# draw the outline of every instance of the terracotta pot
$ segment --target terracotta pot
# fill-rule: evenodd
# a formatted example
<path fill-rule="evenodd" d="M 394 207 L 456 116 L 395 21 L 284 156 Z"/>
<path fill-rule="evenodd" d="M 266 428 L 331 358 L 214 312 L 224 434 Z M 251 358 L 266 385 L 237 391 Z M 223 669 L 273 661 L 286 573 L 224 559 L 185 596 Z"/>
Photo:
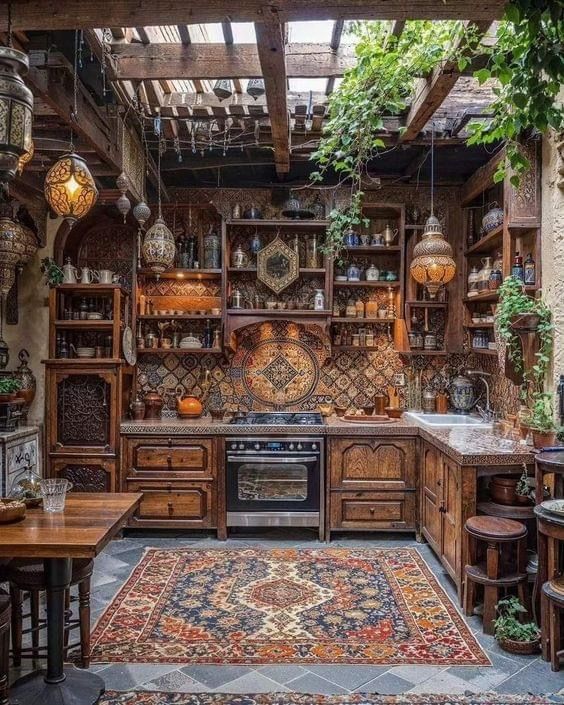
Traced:
<path fill-rule="evenodd" d="M 546 447 L 551 447 L 555 445 L 556 441 L 556 431 L 541 431 L 533 429 L 531 429 L 532 434 L 533 444 L 536 449 L 540 449 Z"/>
<path fill-rule="evenodd" d="M 540 636 L 538 639 L 531 641 L 518 641 L 507 639 L 503 640 L 499 640 L 499 644 L 502 649 L 510 653 L 529 655 L 537 652 L 540 645 Z"/>
<path fill-rule="evenodd" d="M 527 497 L 516 494 L 516 486 L 521 476 L 515 475 L 510 475 L 504 476 L 500 475 L 492 477 L 489 488 L 491 500 L 496 503 L 509 506 L 516 506 L 531 503 Z"/>

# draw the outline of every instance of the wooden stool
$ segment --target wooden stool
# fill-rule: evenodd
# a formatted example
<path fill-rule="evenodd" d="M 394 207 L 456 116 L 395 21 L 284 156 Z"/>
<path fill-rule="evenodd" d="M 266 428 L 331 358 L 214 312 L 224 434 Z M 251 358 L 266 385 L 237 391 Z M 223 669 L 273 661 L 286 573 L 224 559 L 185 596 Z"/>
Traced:
<path fill-rule="evenodd" d="M 562 642 L 562 625 L 560 611 L 564 609 L 564 577 L 561 577 L 545 583 L 542 588 L 541 605 L 543 628 L 548 630 L 548 639 L 543 639 L 543 657 L 551 662 L 551 669 L 554 671 L 560 671 L 560 661 L 564 654 L 564 646 Z"/>
<path fill-rule="evenodd" d="M 38 659 L 40 655 L 46 653 L 46 647 L 39 647 L 39 631 L 45 627 L 44 620 L 39 619 L 39 598 L 46 585 L 43 562 L 30 559 L 13 559 L 7 568 L 7 578 L 10 583 L 10 593 L 12 604 L 12 651 L 14 667 L 20 666 L 22 657 Z M 75 559 L 72 563 L 72 572 L 71 585 L 78 585 L 79 598 L 79 619 L 71 619 L 70 600 L 70 592 L 66 592 L 65 637 L 65 652 L 76 644 L 69 646 L 68 642 L 70 630 L 79 627 L 80 631 L 80 663 L 83 668 L 88 668 L 90 661 L 90 581 L 94 564 L 91 559 Z M 24 616 L 22 608 L 23 592 L 28 592 L 30 599 L 30 613 L 31 625 L 29 630 L 22 630 Z M 31 648 L 22 648 L 22 637 L 24 633 L 31 633 L 32 643 Z"/>
<path fill-rule="evenodd" d="M 9 665 L 9 641 L 10 619 L 10 598 L 6 593 L 0 590 L 0 705 L 8 705 L 8 687 Z"/>
<path fill-rule="evenodd" d="M 500 591 L 504 592 L 510 588 L 517 587 L 518 597 L 525 608 L 530 611 L 528 588 L 528 577 L 526 571 L 526 544 L 527 530 L 524 525 L 514 520 L 480 515 L 469 518 L 466 523 L 465 528 L 468 538 L 468 554 L 471 564 L 464 567 L 464 613 L 472 616 L 476 601 L 476 584 L 482 585 L 484 594 L 483 631 L 487 634 L 493 634 L 493 621 L 496 616 L 495 608 L 500 596 Z M 516 546 L 516 555 L 510 555 L 510 543 Z M 486 544 L 485 557 L 484 553 L 482 544 Z M 503 544 L 508 544 L 504 550 Z"/>

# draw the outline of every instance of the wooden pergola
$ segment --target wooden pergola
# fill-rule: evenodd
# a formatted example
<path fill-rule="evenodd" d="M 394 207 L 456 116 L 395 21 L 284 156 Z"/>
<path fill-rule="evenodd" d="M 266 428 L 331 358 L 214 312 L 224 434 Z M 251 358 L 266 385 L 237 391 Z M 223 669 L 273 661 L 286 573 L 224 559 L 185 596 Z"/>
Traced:
<path fill-rule="evenodd" d="M 204 4 L 182 0 L 121 0 L 114 2 L 71 0 L 23 0 L 12 4 L 12 27 L 18 44 L 30 54 L 32 67 L 28 80 L 36 96 L 37 152 L 42 166 L 49 165 L 50 156 L 62 148 L 55 136 L 68 122 L 72 88 L 72 66 L 61 52 L 36 48 L 35 35 L 81 28 L 122 108 L 100 106 L 85 85 L 80 85 L 79 106 L 80 122 L 74 126 L 80 139 L 79 148 L 92 153 L 92 171 L 100 177 L 121 172 L 123 136 L 116 131 L 114 118 L 133 106 L 147 118 L 160 117 L 165 138 L 173 144 L 194 146 L 198 134 L 229 135 L 229 146 L 242 146 L 238 157 L 222 157 L 240 164 L 250 160 L 246 147 L 266 148 L 280 180 L 288 174 L 292 160 L 307 159 L 319 139 L 327 113 L 328 98 L 338 80 L 355 61 L 353 48 L 341 40 L 347 20 L 389 19 L 391 34 L 398 36 L 409 19 L 457 19 L 473 25 L 483 36 L 503 12 L 504 1 L 486 0 L 474 4 L 459 0 L 284 0 L 269 3 L 262 0 L 208 0 Z M 462 142 L 468 120 L 481 115 L 493 96 L 489 85 L 481 86 L 470 76 L 476 65 L 476 57 L 464 74 L 451 62 L 446 61 L 430 76 L 419 80 L 408 114 L 391 118 L 386 122 L 385 142 L 419 146 L 405 170 L 407 177 L 417 171 L 429 139 L 424 130 L 431 120 L 444 127 L 443 141 Z M 307 20 L 332 20 L 332 30 L 327 43 L 297 43 L 289 41 L 288 23 Z M 255 43 L 234 42 L 234 22 L 253 22 Z M 288 90 L 291 79 L 322 79 L 323 90 L 300 92 Z M 266 95 L 256 100 L 243 91 L 243 80 L 262 76 Z M 181 168 L 219 162 L 218 154 L 202 157 L 199 150 L 191 149 Z M 234 96 L 221 102 L 211 90 L 216 79 L 231 79 Z M 205 23 L 220 23 L 222 41 L 208 41 Z M 178 168 L 171 152 L 163 158 L 163 170 Z M 0 32 L 7 32 L 7 14 L 0 11 Z"/>

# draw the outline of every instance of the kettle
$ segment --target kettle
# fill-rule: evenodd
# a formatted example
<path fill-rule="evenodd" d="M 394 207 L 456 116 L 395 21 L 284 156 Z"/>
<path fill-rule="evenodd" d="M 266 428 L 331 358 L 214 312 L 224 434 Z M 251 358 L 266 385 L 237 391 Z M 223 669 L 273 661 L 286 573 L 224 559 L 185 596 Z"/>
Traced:
<path fill-rule="evenodd" d="M 70 257 L 67 257 L 64 266 L 62 267 L 63 273 L 63 284 L 77 284 L 78 269 L 71 263 Z"/>
<path fill-rule="evenodd" d="M 161 414 L 164 402 L 162 396 L 156 391 L 152 390 L 147 393 L 144 398 L 145 406 L 145 419 L 149 419 L 153 420 L 161 418 Z"/>
<path fill-rule="evenodd" d="M 203 407 L 201 401 L 196 397 L 180 393 L 177 397 L 177 413 L 180 418 L 197 418 L 201 416 L 203 411 Z"/>

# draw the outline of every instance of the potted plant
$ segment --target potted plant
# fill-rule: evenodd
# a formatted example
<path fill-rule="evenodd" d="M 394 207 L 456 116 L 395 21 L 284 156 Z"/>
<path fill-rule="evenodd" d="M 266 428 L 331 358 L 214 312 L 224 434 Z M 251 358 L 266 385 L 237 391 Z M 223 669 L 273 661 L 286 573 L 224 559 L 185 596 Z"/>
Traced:
<path fill-rule="evenodd" d="M 554 421 L 553 396 L 552 393 L 542 392 L 534 393 L 533 399 L 533 403 L 528 421 L 528 424 L 532 434 L 534 448 L 540 448 L 554 446 L 556 441 L 557 427 Z"/>
<path fill-rule="evenodd" d="M 16 393 L 21 389 L 21 382 L 13 377 L 4 377 L 0 379 L 0 402 L 5 402 L 12 401 L 16 397 Z"/>
<path fill-rule="evenodd" d="M 533 654 L 538 650 L 540 643 L 540 630 L 534 622 L 522 622 L 519 618 L 524 616 L 528 612 L 516 596 L 510 596 L 499 601 L 495 608 L 499 616 L 494 620 L 494 636 L 501 648 L 511 653 L 526 654 Z"/>
<path fill-rule="evenodd" d="M 62 270 L 52 258 L 46 257 L 41 260 L 41 272 L 45 275 L 45 280 L 49 287 L 52 288 L 63 283 L 64 276 Z"/>

